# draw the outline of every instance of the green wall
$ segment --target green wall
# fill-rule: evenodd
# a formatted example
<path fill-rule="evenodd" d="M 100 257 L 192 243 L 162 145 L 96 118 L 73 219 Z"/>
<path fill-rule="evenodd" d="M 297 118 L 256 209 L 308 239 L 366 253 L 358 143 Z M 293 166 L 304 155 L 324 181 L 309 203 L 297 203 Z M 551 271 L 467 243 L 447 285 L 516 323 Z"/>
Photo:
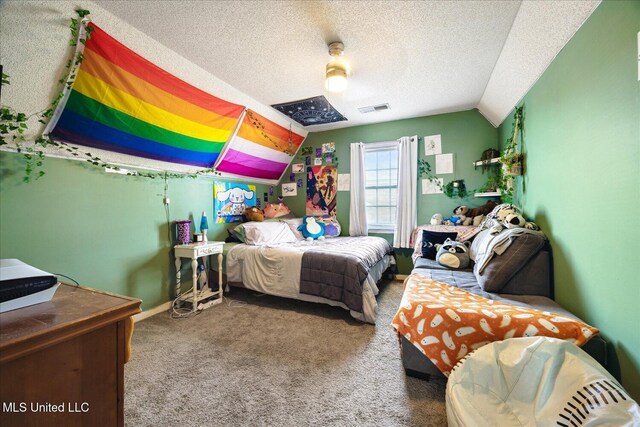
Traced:
<path fill-rule="evenodd" d="M 517 203 L 523 206 L 526 215 L 534 218 L 548 235 L 553 245 L 557 302 L 599 329 L 617 353 L 624 387 L 636 398 L 640 399 L 640 259 L 639 251 L 640 229 L 634 215 L 640 211 L 640 86 L 638 81 L 637 34 L 640 29 L 640 2 L 622 1 L 603 2 L 561 52 L 524 99 L 524 150 L 526 154 L 525 180 L 519 183 Z M 499 129 L 500 140 L 505 141 L 512 128 L 510 116 Z"/>
<path fill-rule="evenodd" d="M 105 173 L 81 162 L 51 158 L 45 160 L 46 176 L 27 184 L 22 182 L 24 171 L 21 156 L 0 151 L 0 258 L 16 258 L 49 272 L 66 274 L 86 286 L 143 299 L 142 308 L 146 310 L 168 301 L 174 293 L 175 271 L 172 248 L 175 232 L 168 223 L 163 203 L 164 181 Z M 223 240 L 227 236 L 225 224 L 214 224 L 213 205 L 213 178 L 184 179 L 168 179 L 168 196 L 170 200 L 170 224 L 179 219 L 192 219 L 192 232 L 198 228 L 202 211 L 207 211 L 209 226 L 208 239 Z M 184 261 L 182 274 L 184 290 L 191 284 L 190 263 Z M 260 196 L 266 187 L 257 185 L 257 191 Z"/>
<path fill-rule="evenodd" d="M 338 173 L 350 173 L 350 144 L 354 142 L 362 142 L 366 143 L 395 140 L 403 136 L 419 135 L 418 156 L 427 160 L 435 171 L 435 156 L 425 156 L 423 136 L 442 134 L 442 152 L 455 154 L 454 174 L 440 175 L 444 180 L 445 184 L 454 179 L 464 179 L 468 189 L 479 188 L 486 182 L 487 178 L 480 169 L 474 170 L 472 162 L 479 159 L 483 151 L 488 148 L 497 148 L 497 130 L 476 110 L 468 111 L 387 122 L 322 132 L 310 133 L 305 141 L 303 146 L 321 147 L 323 143 L 335 142 L 338 161 Z M 459 205 L 464 204 L 474 207 L 486 203 L 487 199 L 451 199 L 441 194 L 431 195 L 422 195 L 420 182 L 418 188 L 418 224 L 427 223 L 434 213 L 442 213 L 445 218 L 453 214 L 452 210 Z M 348 235 L 349 225 L 349 192 L 338 192 L 337 209 L 337 217 L 342 227 L 342 234 Z M 302 177 L 305 182 L 304 187 L 298 191 L 298 196 L 284 198 L 287 204 L 297 216 L 302 216 L 305 212 L 306 178 L 304 174 L 297 174 L 297 178 Z M 411 251 L 399 251 L 398 263 L 402 274 L 407 274 L 411 269 L 411 263 L 407 256 Z M 288 172 L 284 180 L 288 182 Z M 393 236 L 386 236 L 391 240 Z"/>

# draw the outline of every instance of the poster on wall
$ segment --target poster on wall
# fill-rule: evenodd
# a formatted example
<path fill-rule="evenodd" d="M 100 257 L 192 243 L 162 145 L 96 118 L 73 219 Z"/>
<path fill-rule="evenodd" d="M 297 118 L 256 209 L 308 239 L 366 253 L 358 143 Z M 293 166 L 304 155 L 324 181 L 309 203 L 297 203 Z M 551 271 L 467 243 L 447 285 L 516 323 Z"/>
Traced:
<path fill-rule="evenodd" d="M 453 160 L 453 156 L 452 152 L 447 154 L 440 154 L 435 156 L 435 164 L 436 174 L 452 174 L 454 171 Z"/>
<path fill-rule="evenodd" d="M 322 146 L 322 153 L 331 153 L 335 152 L 335 142 L 331 142 L 329 143 L 323 143 Z"/>
<path fill-rule="evenodd" d="M 441 144 L 441 135 L 432 135 L 430 136 L 425 136 L 424 139 L 425 151 L 425 155 L 437 155 L 442 153 Z"/>
<path fill-rule="evenodd" d="M 437 178 L 437 183 L 429 179 L 422 179 L 421 186 L 422 190 L 422 194 L 439 194 L 443 193 L 444 183 L 442 178 Z"/>
<path fill-rule="evenodd" d="M 338 174 L 338 180 L 337 191 L 350 191 L 350 174 Z"/>
<path fill-rule="evenodd" d="M 297 194 L 297 189 L 296 184 L 297 183 L 293 182 L 292 183 L 288 183 L 282 184 L 282 192 L 284 197 L 296 196 Z"/>
<path fill-rule="evenodd" d="M 315 166 L 308 169 L 307 178 L 307 189 L 306 216 L 330 216 L 335 218 L 336 214 L 336 206 L 337 168 L 333 166 Z"/>
<path fill-rule="evenodd" d="M 256 185 L 226 182 L 216 182 L 214 185 L 214 210 L 216 217 L 216 223 L 242 222 L 244 212 L 247 207 L 256 206 Z"/>

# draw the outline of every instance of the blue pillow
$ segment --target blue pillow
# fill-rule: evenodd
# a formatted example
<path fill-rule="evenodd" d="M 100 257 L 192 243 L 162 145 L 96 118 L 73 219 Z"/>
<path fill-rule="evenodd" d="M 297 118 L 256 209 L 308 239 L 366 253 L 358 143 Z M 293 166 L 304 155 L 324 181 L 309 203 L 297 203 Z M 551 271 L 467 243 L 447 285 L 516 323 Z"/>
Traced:
<path fill-rule="evenodd" d="M 436 232 L 427 230 L 423 230 L 422 241 L 422 257 L 434 260 L 436 259 L 437 250 L 436 249 L 436 244 L 443 244 L 447 238 L 454 240 L 458 237 L 456 232 Z"/>

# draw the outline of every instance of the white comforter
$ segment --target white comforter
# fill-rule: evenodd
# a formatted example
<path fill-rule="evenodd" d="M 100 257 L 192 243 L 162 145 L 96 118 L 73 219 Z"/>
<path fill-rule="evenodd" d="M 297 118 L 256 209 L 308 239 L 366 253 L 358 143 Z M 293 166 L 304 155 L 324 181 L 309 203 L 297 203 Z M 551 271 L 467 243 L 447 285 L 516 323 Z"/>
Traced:
<path fill-rule="evenodd" d="M 239 244 L 231 248 L 227 254 L 226 261 L 227 281 L 232 282 L 241 282 L 247 288 L 267 294 L 307 301 L 324 303 L 348 309 L 343 303 L 305 294 L 299 292 L 302 255 L 306 250 L 315 250 L 323 245 L 335 248 L 343 246 L 358 245 L 375 242 L 378 237 L 339 237 L 322 241 L 299 241 L 291 243 L 262 246 L 254 246 Z M 388 254 L 371 268 L 363 286 L 363 313 L 350 310 L 350 314 L 356 319 L 370 323 L 374 323 L 377 315 L 377 303 L 375 297 L 378 293 L 377 282 L 391 263 L 392 257 Z"/>

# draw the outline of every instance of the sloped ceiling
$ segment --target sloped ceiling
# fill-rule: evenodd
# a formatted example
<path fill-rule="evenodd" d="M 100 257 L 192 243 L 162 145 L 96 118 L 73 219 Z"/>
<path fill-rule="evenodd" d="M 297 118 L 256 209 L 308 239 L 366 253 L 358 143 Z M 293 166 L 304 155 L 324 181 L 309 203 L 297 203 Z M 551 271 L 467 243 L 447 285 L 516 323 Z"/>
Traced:
<path fill-rule="evenodd" d="M 307 127 L 310 132 L 477 108 L 494 125 L 498 126 L 544 71 L 556 55 L 598 5 L 599 1 L 293 1 L 128 1 L 94 0 L 100 6 L 226 82 L 262 103 L 269 105 L 324 95 L 335 108 L 347 117 L 348 121 Z M 324 68 L 329 59 L 327 44 L 338 39 L 345 44 L 345 57 L 352 66 L 348 89 L 338 96 L 324 90 Z M 362 114 L 356 108 L 389 102 L 391 108 L 386 111 Z"/>

